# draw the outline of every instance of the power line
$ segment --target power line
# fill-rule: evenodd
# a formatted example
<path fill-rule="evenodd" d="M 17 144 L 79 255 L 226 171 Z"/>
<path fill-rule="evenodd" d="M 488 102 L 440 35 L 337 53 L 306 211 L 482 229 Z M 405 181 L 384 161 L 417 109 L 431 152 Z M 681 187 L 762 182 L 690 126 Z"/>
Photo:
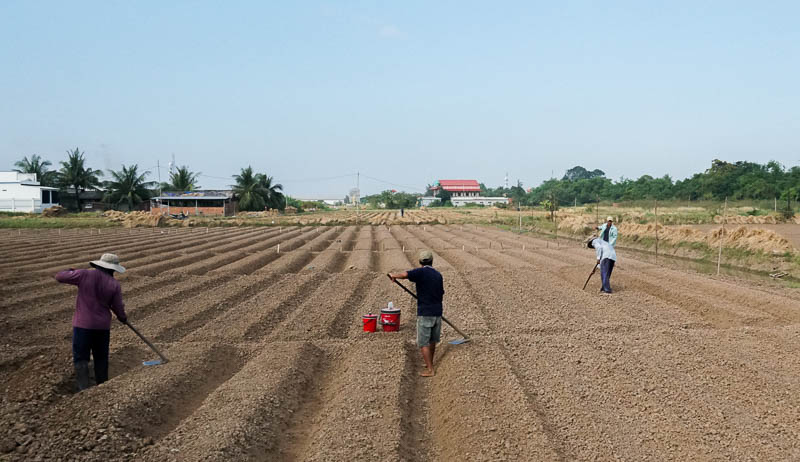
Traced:
<path fill-rule="evenodd" d="M 414 186 L 399 184 L 380 179 L 366 175 L 362 175 L 366 178 L 382 183 L 402 188 L 407 188 L 413 190 L 424 190 L 427 188 L 423 187 L 421 188 L 418 186 Z"/>
<path fill-rule="evenodd" d="M 357 176 L 357 174 L 352 173 L 350 174 L 345 174 L 336 176 L 301 179 L 280 180 L 283 183 L 299 183 L 308 182 L 325 181 L 338 179 L 350 177 Z"/>

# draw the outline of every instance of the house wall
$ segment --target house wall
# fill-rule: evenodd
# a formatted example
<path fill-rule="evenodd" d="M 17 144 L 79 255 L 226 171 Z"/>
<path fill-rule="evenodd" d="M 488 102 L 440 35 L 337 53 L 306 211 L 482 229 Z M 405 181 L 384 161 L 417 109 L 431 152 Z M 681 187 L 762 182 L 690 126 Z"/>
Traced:
<path fill-rule="evenodd" d="M 469 203 L 478 204 L 482 205 L 489 206 L 500 203 L 509 203 L 509 199 L 505 197 L 483 197 L 477 196 L 475 197 L 455 197 L 451 198 L 452 205 L 456 207 L 463 206 Z"/>
<path fill-rule="evenodd" d="M 58 204 L 51 202 L 42 204 L 42 187 L 35 185 L 24 185 L 19 181 L 0 181 L 0 211 L 22 212 L 33 213 L 40 213 L 42 209 Z M 35 180 L 35 174 L 19 174 L 15 172 L 1 172 L 0 180 L 11 180 L 12 176 L 7 174 L 13 173 L 15 178 L 21 178 L 21 181 L 32 182 Z"/>

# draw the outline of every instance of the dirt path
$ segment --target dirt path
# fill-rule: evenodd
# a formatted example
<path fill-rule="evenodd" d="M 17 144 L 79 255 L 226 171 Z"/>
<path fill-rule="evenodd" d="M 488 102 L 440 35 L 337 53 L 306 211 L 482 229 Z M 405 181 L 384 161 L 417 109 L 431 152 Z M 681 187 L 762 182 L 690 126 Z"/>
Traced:
<path fill-rule="evenodd" d="M 5 233 L 0 268 L 17 270 L 0 276 L 0 325 L 5 333 L 0 346 L 0 460 L 35 460 L 56 454 L 67 460 L 297 460 L 467 461 L 498 460 L 800 460 L 800 301 L 799 291 L 727 277 L 709 277 L 639 261 L 622 251 L 612 279 L 613 296 L 597 294 L 599 278 L 580 291 L 594 258 L 593 252 L 569 241 L 556 242 L 472 225 L 424 225 L 176 230 L 47 231 Z M 154 355 L 122 325 L 112 325 L 110 381 L 76 394 L 71 364 L 70 325 L 76 289 L 54 283 L 51 273 L 65 265 L 86 266 L 87 258 L 117 247 L 130 270 L 121 279 L 130 319 L 171 358 L 164 366 L 142 367 Z M 421 360 L 415 341 L 415 301 L 386 279 L 385 272 L 411 268 L 420 248 L 430 248 L 445 279 L 445 314 L 473 339 L 464 345 L 446 343 L 459 336 L 445 325 L 434 379 L 420 378 Z M 402 310 L 400 332 L 367 334 L 361 330 L 361 315 L 379 312 L 390 300 Z M 375 214 L 361 218 L 380 222 L 391 217 Z"/>

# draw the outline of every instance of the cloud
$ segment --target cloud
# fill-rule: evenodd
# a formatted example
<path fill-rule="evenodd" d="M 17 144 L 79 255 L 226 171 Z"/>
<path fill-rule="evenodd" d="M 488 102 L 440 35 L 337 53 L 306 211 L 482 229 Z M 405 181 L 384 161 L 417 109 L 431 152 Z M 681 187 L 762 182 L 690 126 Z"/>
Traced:
<path fill-rule="evenodd" d="M 397 26 L 391 24 L 387 24 L 382 26 L 379 30 L 379 36 L 386 38 L 391 38 L 400 37 L 402 34 Z"/>

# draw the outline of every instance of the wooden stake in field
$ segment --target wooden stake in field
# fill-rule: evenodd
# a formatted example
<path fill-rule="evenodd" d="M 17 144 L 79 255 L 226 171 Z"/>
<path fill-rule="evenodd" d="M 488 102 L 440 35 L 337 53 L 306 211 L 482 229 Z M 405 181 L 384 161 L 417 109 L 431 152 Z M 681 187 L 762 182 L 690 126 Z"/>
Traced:
<path fill-rule="evenodd" d="M 718 257 L 717 272 L 718 277 L 720 273 L 721 259 L 722 249 L 723 245 L 723 241 L 725 234 L 725 226 L 727 219 L 727 198 L 726 196 L 725 201 L 723 219 L 720 237 L 720 241 Z"/>
<path fill-rule="evenodd" d="M 658 236 L 658 204 L 656 199 L 655 201 L 655 240 L 656 238 L 655 245 L 655 259 L 656 265 L 658 262 L 658 241 L 659 243 Z"/>
<path fill-rule="evenodd" d="M 596 207 L 596 221 L 599 225 L 599 208 L 600 200 L 598 195 L 597 200 Z"/>
<path fill-rule="evenodd" d="M 555 227 L 555 238 L 557 246 L 558 248 L 559 246 L 558 235 L 557 214 L 557 210 L 555 200 L 554 198 L 553 207 L 554 211 L 553 215 Z"/>

